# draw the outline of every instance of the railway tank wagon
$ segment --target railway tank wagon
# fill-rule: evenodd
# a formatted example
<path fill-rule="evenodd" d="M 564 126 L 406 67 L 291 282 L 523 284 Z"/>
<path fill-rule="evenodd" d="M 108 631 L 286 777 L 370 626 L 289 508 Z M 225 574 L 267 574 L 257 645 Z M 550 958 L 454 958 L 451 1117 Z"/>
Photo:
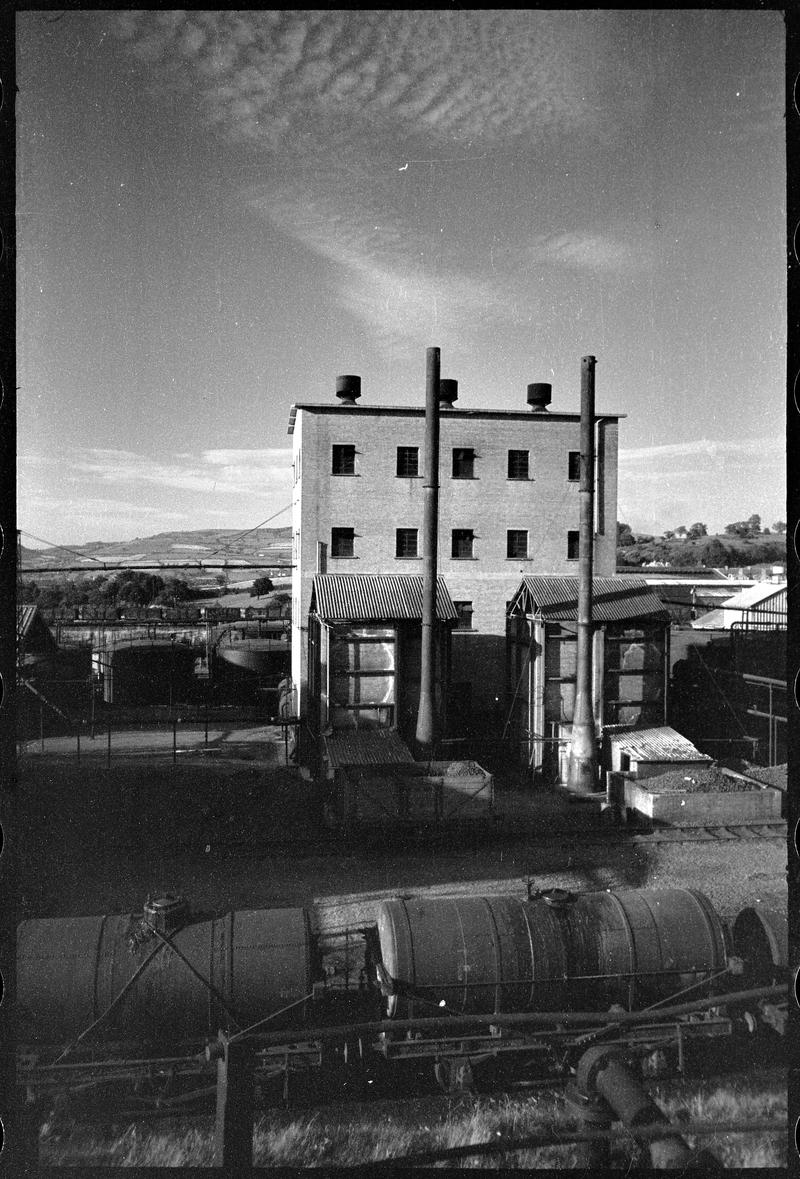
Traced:
<path fill-rule="evenodd" d="M 83 1067 L 91 1088 L 98 1064 L 145 1069 L 171 1051 L 196 1060 L 219 1034 L 239 1039 L 247 1033 L 269 1076 L 288 1076 L 292 1069 L 323 1076 L 332 1061 L 344 1062 L 345 1072 L 330 1074 L 334 1089 L 355 1062 L 359 1076 L 374 1068 L 400 1082 L 404 1069 L 433 1066 L 438 1081 L 450 1058 L 480 1063 L 498 1057 L 537 1076 L 561 1075 L 568 1054 L 611 1019 L 641 1020 L 646 1009 L 661 1007 L 668 1024 L 645 1037 L 648 1043 L 672 1042 L 676 1011 L 686 1016 L 686 1033 L 731 1035 L 734 1023 L 724 1015 L 725 1004 L 756 1004 L 748 1024 L 783 1033 L 782 999 L 789 970 L 786 917 L 754 905 L 727 924 L 703 894 L 686 888 L 572 894 L 558 889 L 526 899 L 509 895 L 393 899 L 379 903 L 375 924 L 320 933 L 310 909 L 243 910 L 213 918 L 191 917 L 181 897 L 147 901 L 143 914 L 25 921 L 19 926 L 17 952 L 17 1033 L 20 1082 L 30 1087 L 77 1084 Z M 677 1009 L 687 991 L 700 1005 Z M 756 1007 L 766 989 L 771 1007 Z"/>
<path fill-rule="evenodd" d="M 174 1044 L 197 1041 L 235 1023 L 243 1027 L 272 1014 L 270 1025 L 274 1030 L 295 1025 L 304 1019 L 303 999 L 310 996 L 317 967 L 306 909 L 274 909 L 230 912 L 220 918 L 182 923 L 186 912 L 165 912 L 166 906 L 145 906 L 145 917 L 125 915 L 26 921 L 19 926 L 17 946 L 18 1036 L 21 1041 L 55 1043 L 73 1040 L 97 1023 L 96 1041 Z M 273 1014 L 289 1007 L 284 1017 Z"/>
<path fill-rule="evenodd" d="M 422 1013 L 424 1003 L 466 1014 L 527 1011 L 604 1010 L 617 1003 L 630 1011 L 663 1000 L 682 988 L 725 970 L 730 952 L 730 934 L 708 899 L 697 891 L 675 889 L 571 894 L 559 889 L 529 901 L 507 896 L 384 901 L 377 918 L 383 965 L 389 976 L 406 984 L 387 999 L 387 1016 L 401 1018 Z"/>

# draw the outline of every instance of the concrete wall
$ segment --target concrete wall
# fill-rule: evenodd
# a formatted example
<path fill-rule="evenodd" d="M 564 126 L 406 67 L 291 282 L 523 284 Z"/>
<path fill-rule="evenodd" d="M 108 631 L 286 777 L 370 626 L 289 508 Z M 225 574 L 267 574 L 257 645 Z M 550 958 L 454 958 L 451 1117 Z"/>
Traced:
<path fill-rule="evenodd" d="M 577 574 L 578 561 L 567 557 L 567 532 L 579 529 L 578 482 L 568 479 L 568 454 L 580 447 L 579 416 L 524 412 L 458 411 L 441 411 L 438 565 L 453 599 L 473 602 L 472 631 L 453 632 L 452 683 L 469 683 L 473 709 L 484 718 L 501 713 L 505 703 L 505 606 L 525 574 Z M 328 544 L 327 573 L 422 573 L 424 410 L 337 406 L 298 407 L 294 433 L 293 596 L 293 680 L 300 689 L 299 706 L 302 713 L 307 675 L 307 619 L 312 580 L 317 568 L 317 541 Z M 595 542 L 595 573 L 611 577 L 616 565 L 617 472 L 618 425 L 615 419 L 606 419 L 597 427 L 601 446 L 596 469 L 603 480 L 596 493 L 596 520 L 605 526 Z M 336 444 L 356 444 L 355 475 L 332 475 L 332 447 Z M 415 560 L 395 557 L 396 528 L 418 528 L 420 554 Z M 354 557 L 337 559 L 330 554 L 331 527 L 355 529 Z M 474 479 L 452 478 L 452 448 L 469 446 L 475 450 Z M 473 559 L 453 559 L 450 536 L 453 528 L 472 528 L 475 536 Z M 419 447 L 419 477 L 396 477 L 397 446 Z M 508 479 L 508 450 L 529 450 L 529 479 Z M 507 558 L 507 529 L 528 530 L 528 558 Z"/>

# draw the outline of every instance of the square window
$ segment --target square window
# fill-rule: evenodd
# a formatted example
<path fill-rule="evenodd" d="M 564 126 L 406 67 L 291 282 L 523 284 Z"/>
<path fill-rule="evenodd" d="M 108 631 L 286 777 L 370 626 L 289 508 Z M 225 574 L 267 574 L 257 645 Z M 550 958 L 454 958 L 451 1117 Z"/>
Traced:
<path fill-rule="evenodd" d="M 455 627 L 456 630 L 469 630 L 473 629 L 472 623 L 473 613 L 473 605 L 472 601 L 454 601 L 454 605 L 458 615 L 458 618 Z"/>
<path fill-rule="evenodd" d="M 568 481 L 580 481 L 580 451 L 570 451 L 568 454 Z"/>
<path fill-rule="evenodd" d="M 526 450 L 508 450 L 508 479 L 514 479 L 527 480 L 529 477 L 529 452 Z"/>
<path fill-rule="evenodd" d="M 397 477 L 418 477 L 419 473 L 419 448 L 415 446 L 397 446 Z"/>
<path fill-rule="evenodd" d="M 567 534 L 567 559 L 576 561 L 579 557 L 579 530 L 569 530 Z"/>
<path fill-rule="evenodd" d="M 527 530 L 513 529 L 507 530 L 507 558 L 523 559 L 527 558 L 528 552 L 528 534 Z"/>
<path fill-rule="evenodd" d="M 353 528 L 338 527 L 331 530 L 331 557 L 354 557 L 354 540 L 355 534 Z"/>
<path fill-rule="evenodd" d="M 451 557 L 458 559 L 467 559 L 473 557 L 473 553 L 474 533 L 472 529 L 452 529 L 452 538 Z"/>
<path fill-rule="evenodd" d="M 396 557 L 401 558 L 416 558 L 418 555 L 418 529 L 414 528 L 398 528 L 396 531 Z"/>
<path fill-rule="evenodd" d="M 345 444 L 334 444 L 332 448 L 332 473 L 335 475 L 355 475 L 355 445 Z"/>
<path fill-rule="evenodd" d="M 453 448 L 452 453 L 452 477 L 469 479 L 474 478 L 474 467 L 475 453 L 473 448 Z"/>

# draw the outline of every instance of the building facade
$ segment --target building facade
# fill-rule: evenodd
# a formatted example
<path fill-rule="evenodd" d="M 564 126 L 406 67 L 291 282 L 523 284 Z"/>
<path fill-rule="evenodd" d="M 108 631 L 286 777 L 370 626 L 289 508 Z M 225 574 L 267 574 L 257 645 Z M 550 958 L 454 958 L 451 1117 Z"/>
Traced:
<path fill-rule="evenodd" d="M 453 633 L 451 687 L 457 705 L 448 712 L 463 727 L 475 732 L 495 727 L 504 708 L 506 606 L 524 575 L 578 572 L 580 415 L 540 408 L 512 410 L 468 409 L 444 402 L 440 414 L 438 568 L 460 615 Z M 308 616 L 313 579 L 316 573 L 422 573 L 425 407 L 372 405 L 332 399 L 330 403 L 299 403 L 291 408 L 288 431 L 293 438 L 293 493 L 292 670 L 298 715 L 305 715 L 308 690 Z M 616 562 L 618 424 L 621 415 L 596 415 L 595 519 L 594 569 L 598 575 L 613 576 Z"/>

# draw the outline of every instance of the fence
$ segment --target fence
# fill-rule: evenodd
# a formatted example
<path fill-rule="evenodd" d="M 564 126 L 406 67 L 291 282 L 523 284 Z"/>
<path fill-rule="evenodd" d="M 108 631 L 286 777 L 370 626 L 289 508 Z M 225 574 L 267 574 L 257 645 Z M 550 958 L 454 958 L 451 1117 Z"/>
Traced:
<path fill-rule="evenodd" d="M 46 732 L 44 722 L 44 703 L 40 702 L 39 733 L 18 734 L 17 745 L 19 758 L 56 757 L 60 759 L 103 761 L 108 768 L 114 760 L 146 755 L 150 759 L 168 759 L 174 765 L 188 756 L 207 756 L 223 749 L 244 751 L 248 746 L 255 750 L 264 743 L 266 726 L 277 729 L 283 746 L 285 763 L 289 764 L 294 749 L 296 722 L 292 719 L 275 719 L 254 708 L 214 709 L 201 706 L 169 712 L 165 709 L 150 708 L 145 713 L 119 712 L 106 709 L 66 726 L 62 725 L 55 734 Z"/>

